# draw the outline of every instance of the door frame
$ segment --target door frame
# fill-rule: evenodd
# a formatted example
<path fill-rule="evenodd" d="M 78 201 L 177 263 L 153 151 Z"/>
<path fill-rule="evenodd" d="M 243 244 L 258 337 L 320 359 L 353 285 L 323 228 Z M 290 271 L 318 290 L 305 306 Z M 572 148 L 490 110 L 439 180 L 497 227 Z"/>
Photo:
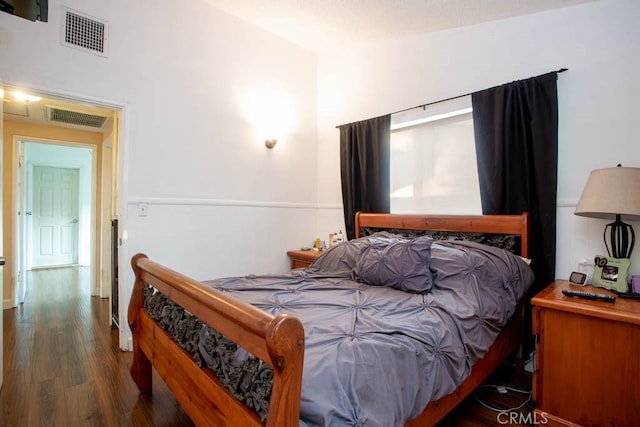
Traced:
<path fill-rule="evenodd" d="M 0 189 L 4 188 L 4 143 L 3 139 L 4 135 L 3 131 L 4 121 L 3 107 L 4 105 L 4 84 L 0 75 Z M 3 316 L 0 316 L 0 366 L 4 367 L 4 337 Z M 3 218 L 4 212 L 4 191 L 2 191 L 2 196 L 0 199 L 0 241 L 4 242 L 4 222 Z M 0 288 L 1 292 L 4 300 L 4 268 L 0 266 Z M 2 390 L 4 377 L 3 374 L 4 368 L 0 372 L 0 390 Z M 4 252 L 4 248 L 0 248 L 0 253 Z"/>
<path fill-rule="evenodd" d="M 21 88 L 37 95 L 61 99 L 73 103 L 97 106 L 110 109 L 114 112 L 113 145 L 113 172 L 112 181 L 114 192 L 112 199 L 112 210 L 114 218 L 118 218 L 119 230 L 117 245 L 118 249 L 118 265 L 123 266 L 127 265 L 128 260 L 127 229 L 127 215 L 126 206 L 128 195 L 128 181 L 126 177 L 128 172 L 127 155 L 130 106 L 126 103 L 109 100 L 56 89 L 38 87 L 27 82 L 20 84 L 4 81 L 4 91 Z M 118 271 L 119 300 L 118 305 L 119 317 L 125 320 L 127 311 L 129 288 L 126 283 L 130 275 L 126 269 L 121 267 Z M 119 345 L 122 350 L 132 350 L 129 328 L 126 322 L 122 322 L 119 331 Z M 13 280 L 11 280 L 12 294 L 15 300 L 16 291 Z M 10 304 L 15 301 L 4 300 L 4 308 L 11 308 Z M 15 250 L 12 246 L 7 257 L 12 256 Z M 101 252 L 105 250 L 110 250 L 110 248 L 101 248 Z M 15 206 L 11 206 L 12 211 L 16 211 Z M 110 326 L 111 318 L 109 324 L 104 327 Z"/>

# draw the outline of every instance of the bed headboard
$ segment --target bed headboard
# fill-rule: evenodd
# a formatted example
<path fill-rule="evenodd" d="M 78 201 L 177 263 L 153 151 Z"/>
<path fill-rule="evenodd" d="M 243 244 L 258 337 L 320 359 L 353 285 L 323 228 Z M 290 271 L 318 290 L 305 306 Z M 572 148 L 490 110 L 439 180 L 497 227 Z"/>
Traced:
<path fill-rule="evenodd" d="M 474 240 L 485 243 L 498 236 L 504 236 L 517 238 L 520 248 L 513 248 L 521 256 L 528 257 L 528 213 L 524 212 L 520 215 L 442 215 L 369 213 L 357 212 L 355 219 L 356 238 L 368 235 L 375 231 L 384 230 L 401 234 L 422 235 L 427 231 L 439 238 L 445 236 L 462 239 L 469 236 Z"/>

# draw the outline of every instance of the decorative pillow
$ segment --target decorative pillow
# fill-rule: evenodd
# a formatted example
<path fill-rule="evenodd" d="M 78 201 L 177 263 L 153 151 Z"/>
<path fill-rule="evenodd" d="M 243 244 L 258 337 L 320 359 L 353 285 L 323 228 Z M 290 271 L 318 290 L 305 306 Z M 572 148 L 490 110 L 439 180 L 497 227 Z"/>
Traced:
<path fill-rule="evenodd" d="M 385 286 L 412 293 L 425 293 L 431 290 L 433 284 L 429 266 L 431 250 L 433 239 L 425 236 L 410 240 L 388 239 L 370 239 L 370 243 L 361 247 L 359 251 L 354 270 L 355 279 L 370 285 Z"/>
<path fill-rule="evenodd" d="M 362 246 L 369 245 L 370 240 L 379 238 L 388 239 L 397 239 L 400 237 L 386 232 L 379 232 L 366 237 L 340 243 L 329 248 L 312 263 L 307 269 L 316 273 L 334 276 L 339 276 L 350 277 L 355 266 L 359 251 Z"/>

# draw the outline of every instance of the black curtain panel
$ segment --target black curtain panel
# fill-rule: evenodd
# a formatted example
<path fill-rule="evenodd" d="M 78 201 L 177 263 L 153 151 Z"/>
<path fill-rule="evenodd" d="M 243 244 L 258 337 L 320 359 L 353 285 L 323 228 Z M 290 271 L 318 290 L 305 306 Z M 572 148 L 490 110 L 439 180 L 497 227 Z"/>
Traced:
<path fill-rule="evenodd" d="M 558 128 L 557 71 L 539 76 L 510 83 L 478 92 L 472 94 L 473 116 L 479 177 L 483 214 L 519 214 L 525 211 L 530 212 L 530 256 L 532 260 L 532 268 L 536 276 L 533 293 L 554 281 L 555 271 Z"/>
<path fill-rule="evenodd" d="M 472 93 L 474 128 L 483 214 L 519 214 L 526 210 L 530 215 L 530 247 L 529 254 L 536 279 L 527 296 L 532 296 L 554 280 L 556 256 L 556 216 L 558 135 L 557 71 L 543 75 Z M 531 308 L 526 306 L 525 329 L 531 330 Z M 524 343 L 526 353 L 533 348 L 533 341 L 530 336 Z"/>
<path fill-rule="evenodd" d="M 386 213 L 390 212 L 390 114 L 371 119 L 339 126 L 340 134 L 340 153 L 342 192 L 346 233 L 348 239 L 353 239 L 355 235 L 355 215 L 356 211 Z"/>

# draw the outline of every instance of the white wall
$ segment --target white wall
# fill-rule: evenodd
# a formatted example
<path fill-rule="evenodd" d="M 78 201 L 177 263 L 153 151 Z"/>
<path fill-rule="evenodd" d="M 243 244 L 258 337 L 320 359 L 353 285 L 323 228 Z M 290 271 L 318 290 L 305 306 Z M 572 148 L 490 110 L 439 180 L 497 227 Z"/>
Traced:
<path fill-rule="evenodd" d="M 138 1 L 54 0 L 49 1 L 49 23 L 35 23 L 0 13 L 0 75 L 6 84 L 70 94 L 124 106 L 121 157 L 124 167 L 120 172 L 123 198 L 119 217 L 124 244 L 121 248 L 120 317 L 124 319 L 133 279 L 129 266 L 130 256 L 139 251 L 188 275 L 203 278 L 251 272 L 260 273 L 286 270 L 288 263 L 286 250 L 310 244 L 316 233 L 317 132 L 316 127 L 317 60 L 314 54 L 219 11 L 203 0 L 143 0 Z M 62 5 L 109 22 L 108 59 L 59 45 Z M 148 203 L 148 217 L 137 216 L 137 203 Z M 274 150 L 264 148 L 264 138 L 279 138 Z M 121 336 L 121 346 L 127 346 L 126 336 Z"/>
<path fill-rule="evenodd" d="M 534 76 L 565 67 L 570 71 L 558 75 L 559 108 L 559 149 L 557 235 L 557 277 L 566 278 L 582 258 L 591 258 L 597 253 L 607 253 L 601 236 L 606 221 L 575 217 L 573 211 L 590 171 L 595 168 L 615 166 L 618 162 L 626 166 L 640 166 L 640 147 L 636 129 L 640 83 L 638 72 L 640 68 L 640 2 L 633 0 L 602 0 L 578 6 L 457 29 L 361 46 L 323 54 L 319 58 L 318 108 L 319 160 L 318 200 L 321 206 L 340 202 L 338 132 L 335 126 L 483 89 L 515 80 Z M 338 227 L 342 220 L 339 209 L 319 212 L 319 225 Z M 640 273 L 640 245 L 633 254 L 631 272 Z M 636 223 L 635 228 L 640 233 L 640 225 Z"/>

